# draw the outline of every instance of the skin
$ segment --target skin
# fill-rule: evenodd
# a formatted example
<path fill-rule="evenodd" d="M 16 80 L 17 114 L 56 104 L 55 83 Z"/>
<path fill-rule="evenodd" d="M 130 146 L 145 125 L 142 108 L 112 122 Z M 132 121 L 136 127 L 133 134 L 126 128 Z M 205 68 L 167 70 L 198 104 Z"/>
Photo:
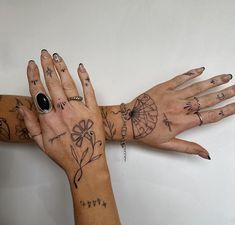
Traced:
<path fill-rule="evenodd" d="M 203 121 L 203 125 L 220 121 L 222 119 L 235 113 L 235 104 L 233 103 L 217 109 L 207 110 L 207 108 L 215 105 L 235 95 L 235 87 L 234 85 L 220 91 L 203 95 L 204 92 L 212 88 L 228 83 L 232 77 L 230 74 L 224 74 L 218 75 L 206 80 L 195 83 L 184 88 L 180 86 L 201 75 L 205 68 L 201 67 L 176 76 L 172 79 L 155 86 L 144 93 L 152 99 L 157 108 L 157 122 L 153 130 L 147 135 L 137 139 L 133 134 L 133 124 L 130 118 L 126 121 L 127 130 L 125 137 L 125 141 L 136 141 L 136 142 L 149 145 L 155 148 L 198 155 L 206 159 L 210 159 L 208 151 L 198 144 L 177 138 L 177 135 L 200 124 L 200 119 L 195 113 L 199 108 L 204 110 L 200 113 Z M 0 138 L 5 141 L 18 142 L 30 142 L 30 138 L 21 139 L 19 135 L 16 131 L 16 127 L 20 123 L 23 128 L 24 124 L 20 120 L 16 109 L 14 113 L 8 111 L 16 106 L 16 98 L 20 100 L 23 104 L 29 107 L 30 98 L 22 96 L 2 96 L 0 103 L 1 108 L 0 117 L 5 118 L 10 128 L 11 137 L 10 140 L 4 139 L 1 135 Z M 106 140 L 118 141 L 122 141 L 122 134 L 123 122 L 119 104 L 111 106 L 100 106 L 105 132 Z M 75 85 L 73 80 L 71 83 L 71 76 L 67 67 L 63 59 L 59 56 L 53 58 L 51 67 L 55 67 L 60 78 L 64 90 L 68 96 L 72 96 L 79 95 L 79 92 L 73 93 Z M 126 108 L 130 113 L 136 104 L 138 97 L 126 104 Z M 91 81 L 86 77 L 85 84 Z M 34 76 L 31 81 L 38 80 Z M 50 77 L 51 72 L 48 72 L 48 76 Z M 196 101 L 195 97 L 200 95 Z M 223 96 L 223 98 L 218 98 L 218 96 Z M 51 71 L 46 68 L 45 71 Z M 34 112 L 34 105 L 32 109 Z"/>
<path fill-rule="evenodd" d="M 47 87 L 54 106 L 50 112 L 46 113 L 36 113 L 21 105 L 18 110 L 23 119 L 30 134 L 39 147 L 54 161 L 64 170 L 68 178 L 70 184 L 74 207 L 75 224 L 86 225 L 92 224 L 103 225 L 120 225 L 118 213 L 113 194 L 110 177 L 105 155 L 105 138 L 101 114 L 97 104 L 94 91 L 90 82 L 86 86 L 86 78 L 88 75 L 83 64 L 78 67 L 78 74 L 82 83 L 85 102 L 75 101 L 68 101 L 67 98 L 71 95 L 77 95 L 77 89 L 75 86 L 67 92 L 63 87 L 63 83 L 61 83 L 53 64 L 51 55 L 44 49 L 41 55 L 41 62 Z M 30 93 L 33 98 L 38 92 L 46 94 L 45 88 L 41 82 L 38 68 L 34 61 L 30 61 L 28 65 L 27 72 Z M 35 77 L 38 81 L 36 85 L 31 82 Z M 73 81 L 69 75 L 67 81 L 73 83 Z M 82 142 L 78 142 L 78 137 L 82 137 Z M 49 76 L 47 69 L 51 70 Z"/>

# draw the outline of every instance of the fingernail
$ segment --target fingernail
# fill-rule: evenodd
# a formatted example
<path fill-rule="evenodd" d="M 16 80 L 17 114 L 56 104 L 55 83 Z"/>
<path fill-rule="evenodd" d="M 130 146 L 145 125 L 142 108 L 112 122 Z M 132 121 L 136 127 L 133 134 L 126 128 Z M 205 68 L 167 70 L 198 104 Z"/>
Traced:
<path fill-rule="evenodd" d="M 211 158 L 209 154 L 208 156 L 208 160 L 211 160 Z"/>
<path fill-rule="evenodd" d="M 41 52 L 42 57 L 44 58 L 48 58 L 49 56 L 49 54 L 47 50 L 46 49 L 42 49 Z"/>
<path fill-rule="evenodd" d="M 80 72 L 85 73 L 86 71 L 86 70 L 83 64 L 81 63 L 80 62 L 79 67 Z"/>
<path fill-rule="evenodd" d="M 205 69 L 205 67 L 201 67 L 202 71 L 206 70 Z"/>
<path fill-rule="evenodd" d="M 229 74 L 231 80 L 233 77 L 233 75 L 231 74 Z"/>
<path fill-rule="evenodd" d="M 58 63 L 62 61 L 62 57 L 57 53 L 54 53 L 53 56 L 54 61 Z"/>
<path fill-rule="evenodd" d="M 35 61 L 33 60 L 29 60 L 28 64 L 29 66 L 33 66 L 35 63 Z"/>

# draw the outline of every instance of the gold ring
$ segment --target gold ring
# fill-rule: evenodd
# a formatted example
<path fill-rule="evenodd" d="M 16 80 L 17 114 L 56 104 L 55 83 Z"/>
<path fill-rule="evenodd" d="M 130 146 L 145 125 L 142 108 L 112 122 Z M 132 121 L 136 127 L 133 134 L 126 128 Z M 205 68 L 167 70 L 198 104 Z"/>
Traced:
<path fill-rule="evenodd" d="M 83 99 L 83 97 L 81 96 L 75 96 L 71 97 L 68 97 L 67 100 L 70 101 L 82 101 Z"/>
<path fill-rule="evenodd" d="M 203 120 L 200 112 L 195 112 L 194 115 L 195 113 L 198 117 L 200 121 L 199 127 L 200 126 L 203 124 Z"/>

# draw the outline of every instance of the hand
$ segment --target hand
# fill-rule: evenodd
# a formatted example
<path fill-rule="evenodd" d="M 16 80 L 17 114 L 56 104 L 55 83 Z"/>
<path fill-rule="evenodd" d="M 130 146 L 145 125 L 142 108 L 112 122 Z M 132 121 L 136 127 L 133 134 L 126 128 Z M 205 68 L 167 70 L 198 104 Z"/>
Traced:
<path fill-rule="evenodd" d="M 162 149 L 171 150 L 193 154 L 197 154 L 206 159 L 210 159 L 208 151 L 198 144 L 176 138 L 175 136 L 184 131 L 197 126 L 216 122 L 235 113 L 235 103 L 230 104 L 220 108 L 209 110 L 205 108 L 213 106 L 235 95 L 235 86 L 232 86 L 223 90 L 210 94 L 206 94 L 199 97 L 197 96 L 210 89 L 228 82 L 232 79 L 232 74 L 224 74 L 213 77 L 207 80 L 195 83 L 187 87 L 179 89 L 180 86 L 186 82 L 202 74 L 204 70 L 204 67 L 201 68 L 193 69 L 170 80 L 154 87 L 138 97 L 130 103 L 126 105 L 126 114 L 124 111 L 124 116 L 129 124 L 128 127 L 132 127 L 133 135 L 134 139 L 143 143 Z M 202 112 L 199 110 L 205 110 Z"/>
<path fill-rule="evenodd" d="M 68 102 L 68 97 L 79 96 L 76 86 L 70 75 L 64 62 L 58 54 L 53 55 L 53 59 L 47 51 L 43 50 L 41 56 L 41 62 L 47 87 L 49 91 L 52 101 L 52 109 L 50 112 L 50 99 L 45 97 L 46 91 L 40 79 L 38 67 L 34 61 L 30 61 L 28 65 L 27 72 L 30 93 L 33 98 L 38 110 L 46 109 L 45 113 L 40 113 L 36 115 L 26 107 L 21 106 L 20 111 L 23 117 L 29 133 L 41 149 L 53 160 L 64 169 L 68 176 L 74 180 L 74 184 L 77 188 L 79 182 L 82 178 L 84 167 L 87 168 L 86 173 L 93 173 L 88 164 L 93 164 L 93 168 L 107 170 L 104 152 L 105 139 L 101 115 L 96 100 L 94 91 L 87 72 L 82 64 L 79 65 L 78 72 L 83 88 L 85 98 L 85 102 L 73 100 Z"/>

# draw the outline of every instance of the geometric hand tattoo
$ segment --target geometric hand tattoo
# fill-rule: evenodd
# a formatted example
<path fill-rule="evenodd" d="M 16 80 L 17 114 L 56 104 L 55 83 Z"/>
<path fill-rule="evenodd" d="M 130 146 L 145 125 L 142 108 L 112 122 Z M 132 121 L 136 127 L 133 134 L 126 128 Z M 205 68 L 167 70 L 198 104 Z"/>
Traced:
<path fill-rule="evenodd" d="M 72 155 L 78 165 L 78 169 L 74 177 L 74 184 L 77 189 L 78 187 L 78 183 L 81 179 L 83 174 L 83 167 L 84 167 L 90 163 L 100 158 L 102 154 L 100 154 L 94 155 L 95 148 L 97 145 L 97 143 L 100 147 L 102 145 L 102 141 L 98 140 L 96 140 L 96 136 L 94 131 L 91 130 L 92 127 L 94 123 L 92 120 L 88 119 L 89 120 L 82 120 L 74 126 L 72 130 L 71 137 L 72 140 L 78 148 L 74 149 L 73 145 L 70 145 Z M 84 141 L 88 141 L 89 146 L 84 150 L 82 148 Z"/>

